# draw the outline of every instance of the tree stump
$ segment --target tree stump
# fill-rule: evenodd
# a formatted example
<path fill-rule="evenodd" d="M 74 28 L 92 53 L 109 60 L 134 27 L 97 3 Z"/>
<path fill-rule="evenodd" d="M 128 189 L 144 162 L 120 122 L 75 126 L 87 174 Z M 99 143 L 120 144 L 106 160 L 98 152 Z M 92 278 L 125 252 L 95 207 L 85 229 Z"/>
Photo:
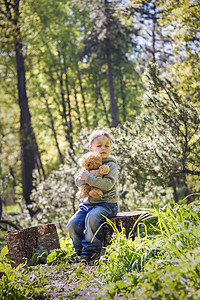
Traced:
<path fill-rule="evenodd" d="M 110 219 L 113 224 L 115 225 L 119 232 L 123 231 L 127 238 L 130 237 L 133 239 L 135 238 L 135 233 L 137 229 L 137 225 L 135 223 L 139 218 L 142 221 L 143 218 L 149 216 L 149 213 L 146 211 L 133 211 L 131 212 L 122 212 L 118 213 L 115 217 Z M 103 226 L 103 244 L 102 242 L 103 247 L 105 247 L 110 244 L 111 239 L 114 231 L 113 230 L 112 226 L 107 223 L 106 222 Z"/>
<path fill-rule="evenodd" d="M 33 254 L 33 248 L 37 248 L 39 246 L 45 247 L 48 251 L 56 249 L 60 247 L 59 241 L 55 224 L 45 224 L 20 230 L 6 234 L 6 241 L 8 248 L 8 252 L 11 262 L 12 267 L 16 267 L 21 263 L 25 263 L 25 259 L 30 260 Z"/>

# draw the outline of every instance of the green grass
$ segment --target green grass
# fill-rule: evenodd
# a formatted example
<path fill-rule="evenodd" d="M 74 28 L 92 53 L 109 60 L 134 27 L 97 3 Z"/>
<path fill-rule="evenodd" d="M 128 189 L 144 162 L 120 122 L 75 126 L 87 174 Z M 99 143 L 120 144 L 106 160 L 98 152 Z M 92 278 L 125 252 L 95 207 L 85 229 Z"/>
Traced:
<path fill-rule="evenodd" d="M 107 248 L 105 256 L 101 260 L 99 266 L 99 273 L 101 277 L 107 284 L 104 288 L 106 291 L 106 297 L 112 299 L 117 296 L 138 299 L 200 299 L 200 204 L 198 202 L 188 205 L 167 205 L 163 208 L 158 210 L 152 210 L 152 215 L 154 215 L 154 224 L 150 224 L 149 221 L 138 229 L 138 237 L 133 241 L 120 234 L 115 230 L 115 236 L 111 245 Z M 157 220 L 157 225 L 155 225 L 155 217 Z"/>

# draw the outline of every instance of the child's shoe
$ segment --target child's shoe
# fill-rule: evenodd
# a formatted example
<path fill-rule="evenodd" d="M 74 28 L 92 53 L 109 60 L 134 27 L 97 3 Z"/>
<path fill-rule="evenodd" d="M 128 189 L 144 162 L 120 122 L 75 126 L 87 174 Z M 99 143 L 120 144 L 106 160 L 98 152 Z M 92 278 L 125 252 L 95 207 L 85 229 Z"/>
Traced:
<path fill-rule="evenodd" d="M 67 261 L 70 263 L 76 263 L 80 261 L 81 251 L 75 251 L 75 252 L 67 257 Z"/>
<path fill-rule="evenodd" d="M 84 248 L 81 254 L 81 260 L 84 261 L 88 262 L 92 261 L 97 260 L 100 258 L 100 251 L 91 249 Z"/>

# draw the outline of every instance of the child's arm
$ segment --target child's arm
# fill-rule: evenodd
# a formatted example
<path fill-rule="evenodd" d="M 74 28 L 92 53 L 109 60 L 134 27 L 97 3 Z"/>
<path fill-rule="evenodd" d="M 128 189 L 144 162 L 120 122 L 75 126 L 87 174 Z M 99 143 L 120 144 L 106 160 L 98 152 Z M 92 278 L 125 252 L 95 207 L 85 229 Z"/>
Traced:
<path fill-rule="evenodd" d="M 96 177 L 94 174 L 90 173 L 89 174 L 86 179 L 85 182 L 92 186 L 99 188 L 103 191 L 109 191 L 115 184 L 117 180 L 118 176 L 118 169 L 117 164 L 113 162 L 109 162 L 108 165 L 110 168 L 110 170 L 108 174 L 102 177 Z"/>
<path fill-rule="evenodd" d="M 84 178 L 83 174 L 86 172 L 88 172 L 89 175 L 89 172 L 83 169 L 81 169 L 77 174 L 75 177 L 75 183 L 77 187 L 79 187 L 84 184 L 85 184 L 85 179 L 82 178 Z"/>
<path fill-rule="evenodd" d="M 86 180 L 87 176 L 89 175 L 89 171 L 85 170 L 84 170 L 82 174 L 80 176 L 80 180 L 83 180 L 81 181 Z"/>

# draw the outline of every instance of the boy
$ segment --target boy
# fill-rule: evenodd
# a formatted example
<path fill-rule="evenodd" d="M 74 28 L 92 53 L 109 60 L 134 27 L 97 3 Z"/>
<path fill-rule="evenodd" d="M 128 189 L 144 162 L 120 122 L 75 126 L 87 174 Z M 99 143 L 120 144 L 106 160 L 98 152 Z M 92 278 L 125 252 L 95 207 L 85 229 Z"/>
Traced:
<path fill-rule="evenodd" d="M 72 239 L 76 254 L 81 256 L 82 259 L 88 262 L 94 258 L 99 257 L 101 248 L 101 239 L 102 229 L 98 230 L 101 224 L 105 219 L 103 216 L 110 218 L 116 216 L 118 209 L 117 201 L 118 199 L 117 189 L 118 169 L 116 159 L 112 156 L 110 156 L 111 144 L 111 138 L 108 132 L 104 130 L 96 130 L 89 136 L 89 150 L 101 154 L 103 160 L 103 164 L 107 164 L 109 166 L 110 170 L 108 174 L 101 177 L 96 177 L 96 170 L 83 170 L 76 175 L 75 182 L 78 187 L 85 183 L 100 188 L 103 192 L 103 196 L 97 199 L 90 197 L 85 198 L 79 206 L 79 209 L 76 213 L 69 221 L 67 227 L 71 239 Z"/>

